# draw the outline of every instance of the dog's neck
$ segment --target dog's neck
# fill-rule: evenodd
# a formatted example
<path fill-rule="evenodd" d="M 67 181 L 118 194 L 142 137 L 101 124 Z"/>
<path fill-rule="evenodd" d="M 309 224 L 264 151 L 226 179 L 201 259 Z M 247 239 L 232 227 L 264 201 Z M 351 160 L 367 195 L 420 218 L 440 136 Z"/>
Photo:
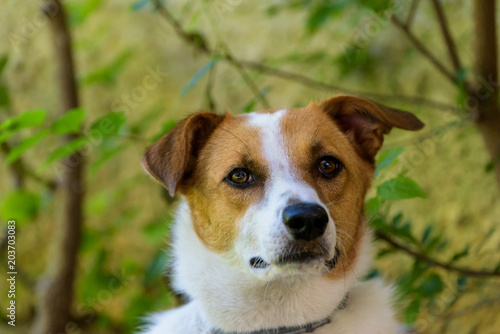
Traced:
<path fill-rule="evenodd" d="M 183 200 L 179 207 L 176 218 L 173 243 L 174 266 L 174 287 L 189 296 L 194 303 L 198 304 L 201 311 L 200 316 L 208 328 L 217 328 L 228 332 L 241 331 L 249 331 L 286 326 L 299 326 L 329 317 L 342 301 L 349 290 L 366 270 L 369 262 L 369 236 L 362 237 L 360 253 L 343 279 L 333 280 L 320 276 L 310 276 L 286 277 L 267 282 L 257 279 L 242 268 L 238 268 L 230 253 L 223 256 L 214 253 L 206 248 L 196 235 L 187 203 Z"/>

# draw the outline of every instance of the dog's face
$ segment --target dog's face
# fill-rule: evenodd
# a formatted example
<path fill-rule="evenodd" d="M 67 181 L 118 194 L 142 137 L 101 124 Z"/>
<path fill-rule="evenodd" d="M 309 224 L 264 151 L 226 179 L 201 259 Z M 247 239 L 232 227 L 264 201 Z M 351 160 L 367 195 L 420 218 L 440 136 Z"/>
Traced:
<path fill-rule="evenodd" d="M 237 116 L 202 113 L 195 114 L 183 121 L 148 150 L 143 161 L 144 168 L 156 179 L 167 187 L 171 193 L 180 192 L 189 204 L 194 229 L 198 237 L 208 249 L 226 258 L 231 264 L 265 281 L 280 275 L 326 275 L 332 278 L 342 275 L 356 257 L 359 242 L 365 231 L 363 216 L 364 198 L 374 170 L 374 157 L 382 144 L 384 135 L 394 126 L 410 130 L 418 130 L 424 125 L 411 114 L 382 106 L 366 100 L 349 96 L 339 96 L 318 104 L 311 104 L 304 108 L 266 111 Z"/>

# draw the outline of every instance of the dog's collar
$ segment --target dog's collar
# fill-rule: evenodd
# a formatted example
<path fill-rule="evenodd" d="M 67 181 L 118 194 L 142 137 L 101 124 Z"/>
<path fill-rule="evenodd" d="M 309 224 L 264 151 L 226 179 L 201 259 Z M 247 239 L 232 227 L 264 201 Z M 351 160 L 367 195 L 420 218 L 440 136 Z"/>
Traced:
<path fill-rule="evenodd" d="M 264 329 L 255 331 L 247 332 L 243 332 L 233 333 L 225 332 L 219 329 L 216 329 L 211 332 L 211 334 L 296 334 L 313 333 L 317 329 L 321 327 L 330 323 L 332 317 L 336 312 L 345 308 L 346 307 L 349 295 L 347 293 L 332 314 L 328 317 L 321 320 L 306 324 L 301 326 L 287 327 L 282 327 L 270 329 Z"/>

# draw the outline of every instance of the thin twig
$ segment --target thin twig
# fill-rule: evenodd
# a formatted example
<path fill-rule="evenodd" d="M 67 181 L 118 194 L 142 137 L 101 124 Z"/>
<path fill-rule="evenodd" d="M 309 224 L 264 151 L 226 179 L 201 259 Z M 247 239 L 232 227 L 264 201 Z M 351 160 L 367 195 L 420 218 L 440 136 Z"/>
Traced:
<path fill-rule="evenodd" d="M 419 3 L 419 0 L 413 0 L 411 4 L 409 12 L 407 18 L 405 22 L 405 25 L 409 30 L 414 20 Z"/>
<path fill-rule="evenodd" d="M 403 22 L 394 15 L 392 15 L 391 19 L 392 23 L 402 30 L 402 31 L 421 54 L 427 58 L 441 73 L 453 83 L 456 84 L 457 80 L 456 75 L 448 70 L 430 51 L 411 31 Z"/>
<path fill-rule="evenodd" d="M 239 60 L 242 65 L 248 68 L 276 77 L 298 83 L 310 88 L 328 91 L 338 91 L 347 94 L 357 95 L 375 99 L 397 101 L 402 103 L 406 103 L 425 106 L 437 109 L 446 110 L 457 112 L 461 112 L 461 109 L 456 106 L 422 97 L 415 96 L 393 95 L 355 90 L 347 89 L 334 85 L 317 81 L 311 78 L 298 74 L 270 67 L 258 62 Z"/>
<path fill-rule="evenodd" d="M 451 264 L 442 262 L 432 258 L 426 255 L 413 250 L 395 240 L 390 236 L 380 231 L 376 231 L 375 235 L 377 238 L 386 242 L 395 248 L 404 252 L 418 260 L 429 264 L 433 266 L 439 267 L 448 271 L 456 272 L 464 275 L 476 277 L 500 277 L 500 272 L 494 271 L 482 271 L 474 270 L 467 268 L 457 267 Z"/>
<path fill-rule="evenodd" d="M 34 173 L 31 168 L 28 168 L 22 158 L 20 158 L 9 165 L 9 169 L 10 169 L 14 178 L 14 182 L 16 187 L 22 187 L 25 182 L 25 177 L 28 177 L 44 186 L 53 191 L 57 188 L 58 184 L 55 180 L 47 180 Z M 1 151 L 7 156 L 12 150 L 11 146 L 7 142 L 3 142 L 0 146 Z"/>
<path fill-rule="evenodd" d="M 433 5 L 438 19 L 439 24 L 448 52 L 450 58 L 454 69 L 458 73 L 462 68 L 457 51 L 456 46 L 451 35 L 447 20 L 440 2 L 437 0 L 432 0 Z"/>
<path fill-rule="evenodd" d="M 435 137 L 442 136 L 449 131 L 456 129 L 458 129 L 466 124 L 467 119 L 463 119 L 465 120 L 453 121 L 449 122 L 441 126 L 435 128 L 431 130 L 426 131 L 410 138 L 400 139 L 400 140 L 388 142 L 384 144 L 384 148 L 388 149 L 393 147 L 400 146 L 410 146 L 410 145 L 414 146 L 428 139 L 434 140 Z"/>
<path fill-rule="evenodd" d="M 186 32 L 181 25 L 166 8 L 162 3 L 161 0 L 152 0 L 153 6 L 154 4 L 155 9 L 175 30 L 176 34 L 189 43 L 194 45 L 201 51 L 207 54 L 212 54 L 213 52 L 209 48 L 203 38 L 202 40 L 199 35 Z"/>
<path fill-rule="evenodd" d="M 215 81 L 216 71 L 216 66 L 212 66 L 209 71 L 208 76 L 208 77 L 205 89 L 205 97 L 208 103 L 208 108 L 210 111 L 217 112 L 217 105 L 215 101 L 215 99 L 213 95 L 213 90 Z"/>
<path fill-rule="evenodd" d="M 160 0 L 153 0 L 156 9 L 174 29 L 177 34 L 184 40 L 198 48 L 198 50 L 208 55 L 216 55 L 215 51 L 210 49 L 204 40 L 199 35 L 187 33 L 182 27 L 179 21 L 175 19 L 168 9 L 162 4 Z M 269 104 L 256 85 L 247 73 L 240 62 L 232 55 L 226 46 L 224 53 L 221 55 L 224 60 L 228 61 L 231 65 L 235 67 L 242 78 L 264 108 L 269 109 L 270 105 Z"/>
<path fill-rule="evenodd" d="M 433 100 L 422 97 L 415 96 L 395 95 L 362 91 L 347 89 L 334 85 L 318 81 L 303 75 L 274 68 L 258 62 L 238 59 L 233 56 L 233 61 L 235 61 L 243 67 L 285 80 L 291 81 L 313 89 L 319 89 L 330 92 L 335 91 L 382 100 L 397 101 L 404 103 L 412 104 L 442 110 L 446 110 L 456 112 L 461 112 L 460 108 L 456 106 Z M 167 22 L 171 24 L 179 37 L 195 47 L 200 51 L 210 56 L 216 53 L 208 47 L 204 41 L 196 37 L 197 35 L 188 33 L 184 31 L 179 23 L 159 2 L 159 0 L 155 0 L 154 3 L 159 14 L 165 18 Z M 231 61 L 225 54 L 220 55 L 222 60 Z"/>
<path fill-rule="evenodd" d="M 474 305 L 452 313 L 450 313 L 446 315 L 442 315 L 440 318 L 444 321 L 463 316 L 468 315 L 481 309 L 487 307 L 491 305 L 500 304 L 500 296 L 483 300 Z"/>
<path fill-rule="evenodd" d="M 270 109 L 271 107 L 267 100 L 263 95 L 259 89 L 254 82 L 246 72 L 241 62 L 235 59 L 227 50 L 225 54 L 225 59 L 229 62 L 236 68 L 247 85 L 252 91 L 255 96 L 265 109 Z"/>

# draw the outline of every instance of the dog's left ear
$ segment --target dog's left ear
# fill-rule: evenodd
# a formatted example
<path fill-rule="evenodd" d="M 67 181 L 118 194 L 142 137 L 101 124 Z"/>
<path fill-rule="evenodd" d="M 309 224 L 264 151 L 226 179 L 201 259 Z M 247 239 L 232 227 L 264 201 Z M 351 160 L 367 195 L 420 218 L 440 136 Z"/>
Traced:
<path fill-rule="evenodd" d="M 333 118 L 340 128 L 347 136 L 364 159 L 373 162 L 375 155 L 382 146 L 385 134 L 388 134 L 393 127 L 414 131 L 422 129 L 424 125 L 417 117 L 410 113 L 382 105 L 369 100 L 347 95 L 341 95 L 321 102 L 319 105 L 329 116 Z"/>

